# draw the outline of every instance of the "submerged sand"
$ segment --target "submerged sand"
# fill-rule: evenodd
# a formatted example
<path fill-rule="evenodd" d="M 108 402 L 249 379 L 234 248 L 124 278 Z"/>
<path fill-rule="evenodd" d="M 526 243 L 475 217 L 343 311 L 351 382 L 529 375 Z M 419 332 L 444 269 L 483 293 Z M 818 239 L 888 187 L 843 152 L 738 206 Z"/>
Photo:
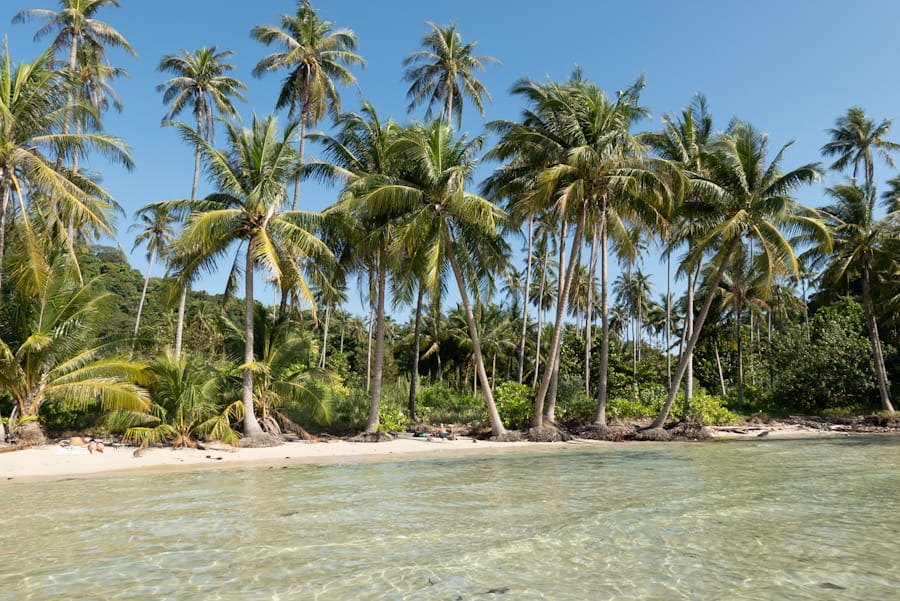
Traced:
<path fill-rule="evenodd" d="M 283 466 L 307 463 L 338 463 L 411 458 L 450 457 L 469 455 L 491 455 L 521 452 L 556 452 L 649 443 L 632 442 L 620 443 L 578 439 L 572 441 L 551 443 L 475 441 L 464 437 L 454 440 L 417 438 L 410 436 L 403 436 L 387 442 L 364 443 L 335 440 L 327 442 L 288 442 L 276 447 L 256 448 L 208 447 L 202 450 L 192 449 L 149 448 L 137 457 L 133 446 L 107 446 L 104 452 L 91 454 L 82 448 L 65 448 L 59 445 L 48 445 L 0 453 L 0 483 L 149 473 L 270 466 Z M 798 427 L 768 428 L 764 427 L 713 429 L 714 438 L 753 439 L 762 436 L 776 438 L 841 435 L 840 432 L 826 432 Z"/>

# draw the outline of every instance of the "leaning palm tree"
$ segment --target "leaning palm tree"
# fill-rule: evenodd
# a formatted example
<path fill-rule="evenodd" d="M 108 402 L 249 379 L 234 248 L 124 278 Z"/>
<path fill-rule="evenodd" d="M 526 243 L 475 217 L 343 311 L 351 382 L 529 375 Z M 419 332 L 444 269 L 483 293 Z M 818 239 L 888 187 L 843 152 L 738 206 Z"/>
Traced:
<path fill-rule="evenodd" d="M 697 233 L 696 242 L 686 257 L 687 264 L 696 264 L 701 256 L 710 255 L 715 266 L 707 286 L 708 291 L 717 289 L 739 245 L 745 240 L 754 240 L 759 250 L 757 261 L 766 275 L 759 283 L 760 288 L 770 287 L 780 273 L 798 274 L 799 264 L 791 243 L 785 232 L 797 232 L 826 246 L 828 237 L 823 224 L 814 211 L 797 203 L 790 193 L 798 186 L 816 181 L 821 176 L 816 164 L 807 164 L 785 173 L 780 170 L 782 156 L 790 143 L 782 147 L 771 162 L 767 164 L 767 137 L 748 124 L 735 119 L 728 132 L 701 155 L 707 175 L 703 182 L 710 198 L 715 198 L 715 218 L 709 217 L 705 231 Z M 650 428 L 661 428 L 667 418 L 686 370 L 689 357 L 695 347 L 716 294 L 707 294 L 679 362 L 664 405 Z"/>
<path fill-rule="evenodd" d="M 850 277 L 858 277 L 861 282 L 861 299 L 865 314 L 872 349 L 873 363 L 876 375 L 882 409 L 893 413 L 890 385 L 887 376 L 873 299 L 873 281 L 881 277 L 876 265 L 879 260 L 886 260 L 887 265 L 893 265 L 896 274 L 896 259 L 890 256 L 889 245 L 900 236 L 900 212 L 895 210 L 879 219 L 875 219 L 875 193 L 873 188 L 863 188 L 849 183 L 826 189 L 828 194 L 835 203 L 820 210 L 835 243 L 832 252 L 814 252 L 815 260 L 825 267 L 822 276 L 823 281 L 830 284 L 843 281 Z M 894 273 L 885 274 L 889 279 Z"/>
<path fill-rule="evenodd" d="M 445 123 L 450 124 L 451 118 L 455 117 L 459 128 L 462 116 L 462 100 L 466 96 L 484 117 L 484 99 L 490 101 L 491 97 L 484 85 L 473 73 L 485 71 L 485 64 L 500 62 L 491 56 L 481 56 L 473 54 L 477 42 L 463 43 L 462 37 L 455 25 L 439 26 L 431 21 L 427 23 L 431 29 L 422 40 L 423 48 L 408 55 L 404 60 L 404 80 L 411 83 L 406 95 L 410 102 L 408 108 L 410 112 L 422 104 L 427 105 L 426 118 L 431 118 L 432 110 L 436 105 L 440 107 L 440 115 Z"/>
<path fill-rule="evenodd" d="M 242 393 L 245 438 L 264 436 L 254 412 L 253 386 L 254 356 L 254 274 L 262 266 L 278 286 L 284 280 L 299 282 L 300 292 L 306 302 L 312 303 L 312 296 L 302 277 L 301 258 L 310 257 L 326 261 L 332 254 L 308 229 L 318 218 L 316 214 L 284 210 L 286 184 L 297 170 L 297 153 L 291 146 L 300 124 L 290 124 L 280 136 L 276 119 L 270 116 L 263 119 L 254 118 L 250 128 L 240 128 L 230 123 L 227 127 L 228 149 L 215 150 L 196 134 L 192 141 L 200 146 L 206 169 L 217 191 L 198 203 L 187 219 L 179 245 L 181 256 L 194 263 L 193 271 L 212 269 L 218 259 L 238 247 L 228 282 L 228 291 L 232 290 L 242 268 L 245 280 L 245 345 Z M 194 134 L 189 128 L 182 128 L 183 135 Z M 243 269 L 239 263 L 243 251 Z"/>
<path fill-rule="evenodd" d="M 842 170 L 852 164 L 853 168 L 852 176 L 855 180 L 861 163 L 864 170 L 866 188 L 873 187 L 874 169 L 874 154 L 879 155 L 889 167 L 895 167 L 890 153 L 900 150 L 900 144 L 885 140 L 893 121 L 887 118 L 877 124 L 866 116 L 862 107 L 854 106 L 836 120 L 835 127 L 827 131 L 832 139 L 820 149 L 825 156 L 836 156 L 837 158 L 830 168 L 836 170 Z"/>
<path fill-rule="evenodd" d="M 263 57 L 252 70 L 255 77 L 260 77 L 265 73 L 284 69 L 288 71 L 276 103 L 276 109 L 288 108 L 289 117 L 299 117 L 299 164 L 303 164 L 306 130 L 319 122 L 327 112 L 340 114 L 340 98 L 337 85 L 352 85 L 357 81 L 348 67 L 365 65 L 365 61 L 356 53 L 357 41 L 354 32 L 348 29 L 333 29 L 334 22 L 321 20 L 309 0 L 298 0 L 296 15 L 281 15 L 281 28 L 269 25 L 258 25 L 251 30 L 251 37 L 267 46 L 276 46 L 280 50 Z M 293 209 L 297 211 L 300 189 L 300 172 L 294 179 Z"/>
<path fill-rule="evenodd" d="M 227 74 L 234 66 L 224 61 L 234 53 L 230 51 L 218 51 L 216 46 L 200 48 L 192 53 L 182 49 L 180 54 L 164 56 L 158 67 L 158 71 L 171 73 L 173 77 L 158 86 L 157 90 L 163 92 L 163 102 L 170 107 L 163 119 L 163 124 L 169 124 L 186 108 L 190 108 L 194 115 L 196 139 L 214 143 L 214 128 L 216 115 L 235 119 L 238 113 L 233 104 L 233 99 L 245 101 L 242 91 L 247 89 L 243 83 Z M 186 299 L 189 286 L 189 278 L 182 278 L 175 337 L 174 354 L 176 359 L 181 356 L 182 337 Z M 196 200 L 200 173 L 201 145 L 194 143 L 194 166 L 190 200 Z"/>
<path fill-rule="evenodd" d="M 391 148 L 401 159 L 404 166 L 400 177 L 383 181 L 367 195 L 366 200 L 373 214 L 402 217 L 402 223 L 398 226 L 396 239 L 409 256 L 424 256 L 428 290 L 440 289 L 448 265 L 457 284 L 471 340 L 477 376 L 483 392 L 492 430 L 495 436 L 503 436 L 505 429 L 496 408 L 482 353 L 479 334 L 469 294 L 470 289 L 477 292 L 492 272 L 497 272 L 496 257 L 505 257 L 505 246 L 498 229 L 505 216 L 496 205 L 465 190 L 477 164 L 475 156 L 482 146 L 482 138 L 469 140 L 464 136 L 455 138 L 450 127 L 436 120 L 426 125 L 415 124 L 401 134 Z"/>
<path fill-rule="evenodd" d="M 145 411 L 149 408 L 148 395 L 139 385 L 144 381 L 144 365 L 107 354 L 109 350 L 94 340 L 95 327 L 111 294 L 97 294 L 95 282 L 80 283 L 71 256 L 56 251 L 49 259 L 45 278 L 20 282 L 17 274 L 26 275 L 29 270 L 14 267 L 8 302 L 3 306 L 6 312 L 0 330 L 0 386 L 12 396 L 11 432 L 28 442 L 41 442 L 43 438 L 38 420 L 43 407 L 51 405 L 72 410 L 83 410 L 98 405 L 105 410 Z M 22 263 L 31 263 L 28 255 L 16 258 Z"/>
<path fill-rule="evenodd" d="M 4 47 L 4 52 L 0 60 L 0 270 L 1 274 L 5 246 L 6 224 L 11 203 L 18 203 L 18 215 L 25 227 L 29 227 L 27 206 L 41 204 L 40 214 L 59 223 L 76 222 L 95 234 L 113 235 L 110 213 L 116 205 L 109 194 L 93 181 L 61 167 L 49 154 L 61 152 L 68 153 L 84 152 L 89 149 L 97 150 L 110 159 L 130 168 L 132 163 L 127 147 L 120 139 L 100 133 L 84 132 L 77 134 L 62 133 L 69 115 L 90 112 L 90 108 L 77 101 L 67 105 L 69 86 L 60 74 L 51 68 L 52 58 L 48 50 L 33 62 L 12 66 L 8 48 Z"/>
<path fill-rule="evenodd" d="M 133 250 L 142 245 L 146 244 L 148 265 L 144 284 L 137 311 L 132 340 L 132 351 L 134 348 L 139 330 L 142 311 L 144 304 L 154 261 L 157 257 L 164 258 L 169 248 L 175 241 L 173 226 L 177 218 L 165 207 L 157 204 L 144 207 L 136 213 L 137 222 L 128 229 L 141 229 L 135 237 Z"/>

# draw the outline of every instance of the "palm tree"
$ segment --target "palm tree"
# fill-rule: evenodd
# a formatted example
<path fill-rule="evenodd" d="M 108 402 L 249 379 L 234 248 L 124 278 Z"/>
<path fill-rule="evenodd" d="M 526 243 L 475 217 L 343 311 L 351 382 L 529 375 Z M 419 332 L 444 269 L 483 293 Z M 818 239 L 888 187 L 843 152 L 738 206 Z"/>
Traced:
<path fill-rule="evenodd" d="M 153 404 L 150 415 L 140 415 L 142 425 L 129 427 L 124 436 L 125 440 L 138 443 L 142 448 L 152 444 L 171 441 L 173 448 L 197 448 L 196 437 L 206 436 L 235 446 L 240 436 L 230 427 L 231 408 L 222 411 L 219 402 L 223 382 L 221 375 L 212 370 L 205 362 L 183 357 L 177 360 L 173 355 L 165 355 L 153 361 L 148 368 L 151 380 L 149 388 Z"/>
<path fill-rule="evenodd" d="M 797 203 L 790 195 L 796 187 L 816 181 L 820 175 L 816 164 L 807 164 L 785 173 L 780 172 L 782 156 L 790 143 L 782 147 L 771 162 L 767 164 L 767 137 L 746 123 L 735 120 L 725 135 L 701 155 L 708 177 L 703 182 L 715 196 L 717 216 L 711 219 L 687 256 L 688 264 L 696 264 L 701 256 L 712 252 L 715 269 L 706 287 L 710 290 L 717 290 L 737 248 L 744 240 L 753 239 L 759 246 L 759 263 L 766 266 L 765 277 L 759 284 L 764 287 L 771 286 L 778 273 L 798 273 L 799 263 L 790 242 L 781 230 L 796 231 L 823 242 L 827 239 L 823 225 L 813 211 Z M 687 361 L 696 345 L 715 294 L 707 294 L 681 357 L 664 405 L 650 428 L 661 428 L 667 417 L 687 367 Z"/>
<path fill-rule="evenodd" d="M 56 251 L 49 259 L 45 278 L 19 283 L 14 276 L 9 300 L 3 308 L 7 311 L 0 334 L 0 384 L 13 398 L 13 411 L 10 417 L 11 431 L 37 443 L 43 439 L 37 419 L 43 407 L 51 403 L 63 408 L 83 410 L 90 406 L 98 405 L 105 410 L 120 409 L 145 412 L 149 407 L 147 392 L 138 386 L 144 379 L 144 365 L 104 355 L 105 348 L 92 339 L 96 323 L 111 295 L 94 293 L 95 282 L 81 283 L 76 276 L 77 269 L 69 255 Z M 30 256 L 15 257 L 23 262 L 31 262 Z M 12 273 L 24 273 L 19 268 Z"/>
<path fill-rule="evenodd" d="M 404 164 L 402 178 L 386 181 L 369 193 L 367 200 L 373 211 L 404 218 L 397 231 L 397 239 L 410 254 L 425 256 L 427 287 L 432 290 L 440 289 L 448 263 L 458 287 L 473 349 L 476 373 L 483 392 L 492 430 L 495 436 L 503 436 L 505 429 L 496 408 L 484 363 L 479 334 L 469 293 L 470 287 L 479 299 L 480 285 L 497 270 L 497 257 L 505 258 L 506 248 L 498 230 L 504 216 L 498 207 L 465 189 L 477 164 L 475 156 L 482 146 L 482 138 L 467 139 L 464 135 L 454 139 L 451 128 L 436 120 L 426 125 L 415 124 L 401 134 L 391 147 Z"/>
<path fill-rule="evenodd" d="M 113 236 L 113 228 L 110 218 L 110 209 L 116 206 L 109 194 L 93 181 L 63 168 L 47 155 L 52 152 L 75 153 L 91 149 L 98 150 L 111 160 L 131 168 L 132 162 L 126 146 L 120 139 L 103 134 L 83 132 L 74 135 L 62 133 L 69 115 L 91 110 L 78 101 L 67 105 L 69 87 L 60 74 L 51 68 L 52 57 L 47 51 L 33 62 L 12 66 L 8 48 L 4 47 L 4 54 L 0 61 L 0 270 L 1 274 L 5 244 L 6 224 L 11 202 L 19 202 L 19 214 L 26 228 L 30 228 L 26 209 L 29 198 L 33 204 L 44 202 L 41 213 L 63 223 L 73 220 L 93 232 Z M 55 202 L 46 202 L 51 196 Z"/>
<path fill-rule="evenodd" d="M 391 147 L 401 130 L 392 120 L 382 122 L 372 104 L 364 103 L 361 112 L 342 115 L 337 121 L 338 134 L 334 137 L 323 134 L 316 134 L 309 136 L 324 145 L 327 161 L 310 163 L 306 169 L 329 180 L 339 180 L 344 184 L 341 198 L 328 212 L 335 215 L 341 215 L 354 242 L 349 254 L 359 270 L 373 265 L 375 274 L 375 351 L 370 393 L 370 409 L 366 429 L 366 433 L 375 433 L 378 429 L 384 355 L 386 287 L 388 272 L 392 270 L 397 255 L 390 247 L 398 217 L 373 204 L 369 193 L 399 175 L 397 158 Z"/>
<path fill-rule="evenodd" d="M 139 221 L 128 229 L 141 229 L 135 237 L 133 250 L 146 243 L 148 266 L 144 284 L 137 311 L 132 341 L 132 351 L 134 348 L 140 325 L 141 316 L 155 258 L 165 256 L 169 248 L 175 240 L 172 224 L 177 220 L 166 207 L 157 204 L 146 206 L 137 212 L 135 216 Z"/>
<path fill-rule="evenodd" d="M 216 114 L 231 118 L 238 117 L 232 99 L 245 101 L 241 91 L 246 90 L 244 83 L 226 74 L 234 68 L 232 64 L 223 62 L 234 53 L 228 50 L 220 52 L 214 46 L 201 48 L 192 53 L 182 49 L 179 55 L 165 55 L 158 66 L 158 71 L 172 73 L 173 77 L 157 87 L 157 91 L 163 92 L 163 102 L 170 107 L 163 119 L 163 124 L 169 124 L 187 107 L 191 107 L 196 123 L 196 139 L 214 143 L 214 127 Z M 187 277 L 182 283 L 176 327 L 174 355 L 177 360 L 181 355 L 182 337 L 186 299 L 189 286 Z M 195 142 L 193 179 L 190 200 L 196 201 L 200 174 L 201 145 Z"/>
<path fill-rule="evenodd" d="M 467 97 L 484 117 L 484 98 L 490 101 L 491 97 L 484 85 L 475 77 L 474 73 L 484 71 L 487 63 L 500 64 L 494 57 L 473 55 L 477 42 L 463 43 L 462 37 L 455 25 L 439 26 L 432 22 L 427 22 L 431 29 L 422 40 L 423 48 L 408 55 L 404 60 L 404 80 L 411 83 L 406 95 L 410 101 L 408 112 L 412 111 L 421 104 L 427 104 L 426 119 L 430 119 L 434 105 L 440 106 L 440 115 L 445 123 L 450 124 L 451 118 L 456 116 L 457 128 L 461 123 L 463 97 Z"/>
<path fill-rule="evenodd" d="M 267 270 L 278 285 L 285 279 L 301 282 L 301 293 L 309 304 L 314 300 L 303 282 L 298 258 L 312 256 L 326 261 L 332 254 L 308 229 L 318 218 L 315 214 L 282 210 L 286 195 L 285 185 L 296 172 L 297 156 L 291 145 L 297 134 L 298 124 L 289 125 L 279 137 L 276 119 L 270 116 L 260 120 L 255 117 L 249 129 L 228 124 L 227 129 L 228 149 L 217 151 L 199 136 L 194 135 L 193 143 L 199 144 L 211 180 L 217 191 L 196 205 L 187 220 L 179 245 L 184 256 L 196 257 L 197 269 L 209 269 L 237 243 L 237 254 L 229 278 L 229 290 L 233 287 L 240 269 L 239 252 L 244 251 L 245 301 L 245 345 L 242 393 L 244 417 L 244 435 L 250 438 L 263 436 L 263 432 L 255 416 L 253 403 L 254 337 L 254 275 L 258 266 Z M 181 133 L 194 133 L 186 128 Z"/>
<path fill-rule="evenodd" d="M 357 81 L 348 68 L 356 65 L 365 66 L 365 61 L 356 53 L 357 41 L 354 32 L 348 29 L 333 29 L 334 22 L 320 20 L 309 0 L 298 0 L 296 15 L 281 15 L 281 27 L 260 24 L 251 30 L 251 36 L 266 46 L 277 46 L 281 51 L 269 54 L 259 61 L 252 72 L 255 78 L 266 73 L 283 69 L 289 70 L 276 103 L 276 109 L 288 108 L 289 117 L 298 117 L 300 123 L 298 160 L 302 167 L 307 127 L 314 127 L 329 110 L 336 115 L 340 113 L 340 99 L 337 84 L 348 86 Z M 295 179 L 293 209 L 297 211 L 301 177 L 298 171 Z"/>
<path fill-rule="evenodd" d="M 865 185 L 868 188 L 873 186 L 874 171 L 874 154 L 880 156 L 889 167 L 895 167 L 890 153 L 900 150 L 900 145 L 884 139 L 891 127 L 893 120 L 885 119 L 877 124 L 872 120 L 867 118 L 862 107 L 854 106 L 836 120 L 835 127 L 827 131 L 832 139 L 820 149 L 825 156 L 837 156 L 837 160 L 829 167 L 834 170 L 842 170 L 852 163 L 854 183 L 860 164 L 864 167 Z"/>
<path fill-rule="evenodd" d="M 55 32 L 50 48 L 55 52 L 68 48 L 69 52 L 66 64 L 71 71 L 75 71 L 79 45 L 86 45 L 104 54 L 107 47 L 121 49 L 136 57 L 136 53 L 123 35 L 110 25 L 95 18 L 98 12 L 106 6 L 119 7 L 119 0 L 59 0 L 60 11 L 48 9 L 26 9 L 19 12 L 13 17 L 13 23 L 23 23 L 30 20 L 36 20 L 44 22 L 35 34 L 35 40 L 39 40 Z"/>
<path fill-rule="evenodd" d="M 888 245 L 898 237 L 898 223 L 900 212 L 894 210 L 880 219 L 875 218 L 875 192 L 873 188 L 862 188 L 853 184 L 844 184 L 825 190 L 835 203 L 820 210 L 834 241 L 833 252 L 817 250 L 817 262 L 825 267 L 822 276 L 823 281 L 830 283 L 840 282 L 850 277 L 859 277 L 861 281 L 861 296 L 871 343 L 873 359 L 882 409 L 890 412 L 894 412 L 885 365 L 872 294 L 873 281 L 880 276 L 875 266 L 880 259 L 886 259 L 889 265 L 896 261 L 888 255 Z"/>

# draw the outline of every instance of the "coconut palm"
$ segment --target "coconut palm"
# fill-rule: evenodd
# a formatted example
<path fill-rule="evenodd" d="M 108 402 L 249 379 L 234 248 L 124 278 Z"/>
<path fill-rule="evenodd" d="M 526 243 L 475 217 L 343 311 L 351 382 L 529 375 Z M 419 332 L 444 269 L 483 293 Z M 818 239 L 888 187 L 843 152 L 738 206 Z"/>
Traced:
<path fill-rule="evenodd" d="M 456 116 L 457 128 L 461 123 L 463 97 L 468 98 L 484 117 L 484 99 L 490 101 L 491 97 L 484 85 L 475 77 L 474 73 L 484 71 L 487 63 L 500 63 L 494 57 L 473 54 L 477 42 L 463 43 L 462 37 L 455 25 L 439 26 L 432 22 L 427 22 L 431 30 L 423 37 L 421 49 L 410 54 L 404 60 L 404 80 L 411 83 L 406 95 L 410 102 L 408 109 L 409 113 L 422 104 L 426 105 L 426 119 L 431 119 L 433 106 L 440 106 L 440 116 L 446 124 L 450 124 L 451 118 Z"/>
<path fill-rule="evenodd" d="M 231 291 L 242 268 L 245 279 L 245 345 L 242 392 L 244 436 L 252 438 L 263 434 L 254 412 L 253 400 L 254 340 L 254 276 L 258 267 L 265 269 L 279 286 L 285 280 L 300 282 L 300 293 L 305 301 L 312 304 L 312 296 L 303 279 L 299 258 L 311 257 L 326 261 L 332 254 L 307 228 L 319 219 L 315 214 L 283 210 L 286 194 L 285 185 L 296 172 L 297 156 L 291 146 L 300 125 L 291 123 L 279 136 L 276 118 L 270 116 L 262 119 L 254 118 L 250 128 L 240 128 L 229 123 L 227 127 L 228 148 L 218 151 L 188 128 L 182 128 L 183 135 L 194 135 L 192 142 L 200 145 L 206 169 L 217 192 L 198 202 L 187 219 L 179 245 L 182 256 L 195 257 L 195 270 L 212 269 L 218 259 L 238 246 L 228 283 Z M 239 263 L 243 251 L 243 268 Z"/>
<path fill-rule="evenodd" d="M 307 128 L 315 126 L 329 110 L 336 115 L 340 113 L 340 97 L 337 86 L 354 84 L 357 80 L 348 67 L 365 65 L 365 61 L 356 53 L 357 41 L 354 32 L 348 29 L 334 29 L 334 22 L 320 19 L 309 0 L 298 0 L 296 15 L 281 15 L 281 26 L 260 25 L 251 29 L 251 36 L 266 46 L 275 46 L 280 50 L 267 55 L 258 62 L 253 71 L 254 77 L 260 77 L 265 73 L 284 69 L 288 71 L 276 102 L 276 109 L 288 108 L 289 117 L 298 117 L 300 124 L 298 161 L 302 165 L 304 158 L 304 146 Z M 292 209 L 298 209 L 300 177 L 298 172 L 295 181 Z"/>
<path fill-rule="evenodd" d="M 153 404 L 150 415 L 139 416 L 143 425 L 131 426 L 125 431 L 124 439 L 136 443 L 141 447 L 164 442 L 171 442 L 173 448 L 197 448 L 197 437 L 204 436 L 235 446 L 240 436 L 230 427 L 231 408 L 221 409 L 219 401 L 221 396 L 222 377 L 202 361 L 183 357 L 178 359 L 170 354 L 155 359 L 149 366 L 150 381 L 149 388 Z"/>
<path fill-rule="evenodd" d="M 893 120 L 885 119 L 877 124 L 866 116 L 862 107 L 854 106 L 836 120 L 835 127 L 827 131 L 832 139 L 820 149 L 824 156 L 837 156 L 837 160 L 829 167 L 834 170 L 842 170 L 852 164 L 853 168 L 852 176 L 855 180 L 861 163 L 864 170 L 866 188 L 873 186 L 874 170 L 874 155 L 878 155 L 890 168 L 895 166 L 890 153 L 900 150 L 900 144 L 883 139 L 888 134 Z"/>
<path fill-rule="evenodd" d="M 229 50 L 219 51 L 216 46 L 200 48 L 192 53 L 182 49 L 180 54 L 163 56 L 158 67 L 158 71 L 170 73 L 174 76 L 156 88 L 163 93 L 163 102 L 170 106 L 163 119 L 163 124 L 170 124 L 186 108 L 191 108 L 196 124 L 195 129 L 196 139 L 214 143 L 215 123 L 216 115 L 231 118 L 237 118 L 237 112 L 232 100 L 246 100 L 241 92 L 247 88 L 243 83 L 226 74 L 234 68 L 232 64 L 225 62 L 233 53 Z M 190 277 L 182 278 L 175 337 L 174 353 L 176 360 L 181 354 L 185 306 Z M 200 174 L 201 145 L 194 142 L 194 167 L 190 200 L 196 201 Z"/>
<path fill-rule="evenodd" d="M 825 190 L 834 203 L 822 209 L 821 213 L 834 241 L 833 252 L 816 251 L 816 263 L 825 267 L 822 276 L 823 281 L 830 284 L 843 281 L 850 277 L 858 277 L 861 282 L 861 300 L 865 312 L 881 404 L 884 410 L 894 412 L 873 301 L 873 282 L 881 276 L 875 266 L 880 259 L 896 266 L 896 258 L 889 255 L 889 243 L 898 238 L 898 221 L 900 214 L 896 209 L 879 219 L 875 219 L 875 192 L 873 188 L 862 188 L 853 184 L 844 184 Z"/>
<path fill-rule="evenodd" d="M 96 282 L 80 283 L 77 277 L 77 269 L 69 255 L 57 251 L 48 260 L 49 270 L 41 281 L 18 282 L 18 274 L 27 274 L 26 270 L 14 268 L 8 302 L 4 303 L 5 317 L 0 320 L 0 384 L 13 398 L 13 411 L 10 417 L 11 431 L 31 443 L 44 440 L 37 420 L 43 407 L 53 404 L 60 408 L 83 410 L 94 405 L 106 410 L 146 411 L 149 407 L 148 394 L 139 385 L 144 379 L 144 365 L 104 354 L 107 349 L 93 340 L 96 323 L 112 295 L 95 293 Z M 12 257 L 23 263 L 32 261 L 28 255 Z"/>
<path fill-rule="evenodd" d="M 140 230 L 135 237 L 133 249 L 146 244 L 148 265 L 144 284 L 137 311 L 132 341 L 132 351 L 134 348 L 140 325 L 141 315 L 145 300 L 154 261 L 157 257 L 164 258 L 169 248 L 175 240 L 173 225 L 176 221 L 176 217 L 166 207 L 156 204 L 142 208 L 134 216 L 139 220 L 128 229 L 133 230 Z"/>
<path fill-rule="evenodd" d="M 349 255 L 358 270 L 373 266 L 375 277 L 375 346 L 370 393 L 370 409 L 366 427 L 367 434 L 377 432 L 384 360 L 386 285 L 388 273 L 394 268 L 396 255 L 390 248 L 398 216 L 372 206 L 369 193 L 399 175 L 399 165 L 396 154 L 390 150 L 401 130 L 392 120 L 382 122 L 372 104 L 364 103 L 361 112 L 342 115 L 336 122 L 338 133 L 334 136 L 315 134 L 309 137 L 323 144 L 326 161 L 314 162 L 306 167 L 309 171 L 327 179 L 340 181 L 343 185 L 341 198 L 327 213 L 342 216 L 346 227 L 345 234 L 353 238 L 353 247 Z"/>
<path fill-rule="evenodd" d="M 56 11 L 49 9 L 26 9 L 19 12 L 13 17 L 13 23 L 22 23 L 32 20 L 44 22 L 34 35 L 36 41 L 54 33 L 51 43 L 52 52 L 58 52 L 68 48 L 67 67 L 74 72 L 80 44 L 86 45 L 105 54 L 106 47 L 124 50 L 133 56 L 137 54 L 123 35 L 110 25 L 95 18 L 100 10 L 108 6 L 119 7 L 118 0 L 58 0 L 60 10 Z"/>
<path fill-rule="evenodd" d="M 821 221 L 812 210 L 800 205 L 790 194 L 796 187 L 816 181 L 820 175 L 816 164 L 807 164 L 785 173 L 779 170 L 783 155 L 790 143 L 782 147 L 771 162 L 767 164 L 767 137 L 745 122 L 734 120 L 728 132 L 701 155 L 707 175 L 703 182 L 710 194 L 715 194 L 717 217 L 709 220 L 706 230 L 696 236 L 696 243 L 688 254 L 688 264 L 696 264 L 701 256 L 711 254 L 715 268 L 706 288 L 717 290 L 737 248 L 743 241 L 752 239 L 758 248 L 759 256 L 757 261 L 765 275 L 758 284 L 763 288 L 771 286 L 779 273 L 798 274 L 799 263 L 785 232 L 798 232 L 827 245 L 827 234 Z M 687 342 L 663 407 L 651 427 L 660 428 L 665 422 L 687 367 L 687 359 L 695 348 L 715 295 L 707 294 L 696 319 L 693 332 Z"/>
<path fill-rule="evenodd" d="M 402 178 L 384 182 L 369 193 L 366 200 L 372 211 L 380 214 L 402 216 L 403 220 L 397 231 L 397 239 L 410 254 L 424 256 L 428 290 L 440 289 L 448 266 L 456 281 L 472 343 L 476 373 L 483 392 L 492 430 L 496 436 L 504 435 L 505 429 L 496 408 L 484 363 L 479 334 L 468 290 L 474 290 L 478 299 L 481 288 L 493 272 L 500 272 L 495 260 L 506 257 L 506 248 L 498 229 L 503 219 L 503 213 L 497 206 L 465 189 L 477 164 L 475 156 L 482 146 L 482 138 L 454 137 L 451 128 L 436 120 L 426 125 L 415 124 L 400 135 L 391 148 L 403 162 Z"/>
<path fill-rule="evenodd" d="M 4 47 L 4 53 L 0 60 L 0 270 L 1 274 L 5 246 L 6 224 L 11 203 L 17 202 L 24 227 L 30 228 L 27 206 L 41 205 L 37 213 L 59 223 L 77 222 L 94 234 L 114 235 L 109 211 L 116 206 L 110 195 L 95 182 L 61 166 L 48 155 L 59 152 L 71 154 L 93 149 L 130 169 L 132 163 L 127 147 L 120 139 L 99 133 L 83 132 L 76 134 L 62 133 L 69 114 L 77 115 L 92 110 L 79 101 L 67 105 L 69 86 L 60 73 L 51 69 L 52 57 L 47 51 L 33 62 L 12 66 L 8 48 Z"/>

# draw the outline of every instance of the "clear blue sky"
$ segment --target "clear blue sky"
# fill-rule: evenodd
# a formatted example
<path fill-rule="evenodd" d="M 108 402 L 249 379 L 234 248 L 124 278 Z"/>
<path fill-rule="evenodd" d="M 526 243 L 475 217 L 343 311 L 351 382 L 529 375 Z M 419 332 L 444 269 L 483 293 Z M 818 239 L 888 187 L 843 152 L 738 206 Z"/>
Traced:
<path fill-rule="evenodd" d="M 362 97 L 371 101 L 381 114 L 407 120 L 401 60 L 419 46 L 428 21 L 457 24 L 466 41 L 478 40 L 477 52 L 497 57 L 503 65 L 490 66 L 482 78 L 493 97 L 484 119 L 517 119 L 522 104 L 507 92 L 518 78 L 564 79 L 577 63 L 588 77 L 609 92 L 626 87 L 640 74 L 646 74 L 647 84 L 643 99 L 654 115 L 641 129 L 657 129 L 661 115 L 681 110 L 698 90 L 706 95 L 720 129 L 735 115 L 768 132 L 773 150 L 789 140 L 797 140 L 785 159 L 785 168 L 820 160 L 818 149 L 827 141 L 826 129 L 851 105 L 861 105 L 872 119 L 892 118 L 900 114 L 900 74 L 895 29 L 900 20 L 900 2 L 889 0 L 646 0 L 642 2 L 520 0 L 516 2 L 461 0 L 441 3 L 423 0 L 321 0 L 314 3 L 321 17 L 355 31 L 368 68 L 356 71 L 360 88 L 343 91 L 344 109 L 356 109 Z M 137 166 L 133 173 L 103 164 L 92 165 L 129 216 L 120 220 L 118 243 L 129 253 L 133 238 L 127 231 L 133 212 L 148 202 L 189 196 L 192 171 L 192 154 L 171 129 L 159 127 L 165 108 L 155 87 L 167 77 L 155 70 L 162 55 L 213 45 L 234 51 L 235 75 L 250 87 L 247 104 L 239 107 L 244 119 L 272 112 L 281 79 L 277 74 L 254 80 L 249 72 L 267 50 L 248 36 L 255 24 L 277 24 L 281 13 L 294 13 L 293 0 L 236 1 L 232 0 L 121 0 L 122 7 L 105 9 L 97 16 L 123 33 L 140 55 L 136 59 L 119 52 L 111 53 L 112 63 L 128 70 L 131 77 L 116 84 L 125 111 L 105 117 L 106 129 L 130 143 Z M 55 0 L 3 0 L 0 13 L 14 61 L 31 61 L 46 44 L 32 42 L 37 23 L 10 25 L 12 16 L 24 8 L 58 8 Z M 300 203 L 318 210 L 332 203 L 335 192 L 306 183 Z M 483 119 L 469 106 L 464 111 L 463 129 L 473 134 L 481 133 Z M 798 198 L 809 204 L 822 204 L 822 188 L 818 186 L 801 191 Z M 202 283 L 210 292 L 221 292 L 225 278 L 212 276 Z M 142 249 L 130 254 L 134 267 L 147 268 Z M 875 173 L 880 181 L 894 175 L 881 163 Z M 652 252 L 645 269 L 661 274 Z M 825 183 L 837 182 L 840 176 L 828 174 Z M 654 296 L 663 290 L 664 282 L 658 279 Z M 900 123 L 893 138 L 900 139 Z"/>

